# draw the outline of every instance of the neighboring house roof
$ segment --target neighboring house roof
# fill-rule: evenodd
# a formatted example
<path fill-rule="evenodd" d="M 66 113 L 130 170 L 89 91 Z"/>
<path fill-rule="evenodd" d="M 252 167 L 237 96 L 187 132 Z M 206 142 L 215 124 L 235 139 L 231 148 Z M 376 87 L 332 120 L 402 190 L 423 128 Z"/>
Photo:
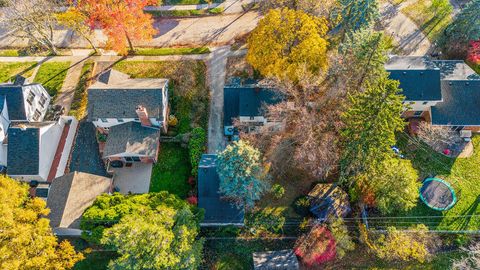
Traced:
<path fill-rule="evenodd" d="M 131 79 L 125 74 L 112 70 L 108 70 L 100 75 L 96 83 L 91 86 L 88 91 L 88 114 L 89 122 L 101 118 L 138 118 L 135 110 L 138 105 L 145 107 L 150 117 L 163 120 L 163 90 L 168 83 L 168 79 Z"/>
<path fill-rule="evenodd" d="M 8 130 L 7 173 L 11 175 L 38 175 L 39 171 L 40 153 L 40 127 L 52 124 L 52 122 L 43 122 L 41 123 L 14 123 Z"/>
<path fill-rule="evenodd" d="M 54 228 L 65 228 L 80 229 L 80 219 L 85 209 L 92 205 L 97 196 L 110 191 L 111 183 L 111 179 L 110 178 L 79 172 L 73 172 L 54 179 L 51 185 L 48 193 L 47 206 L 51 211 L 49 216 L 51 226 Z"/>
<path fill-rule="evenodd" d="M 233 205 L 229 202 L 221 199 L 221 195 L 219 193 L 220 178 L 217 172 L 217 168 L 216 164 L 217 156 L 210 154 L 206 154 L 202 156 L 199 166 L 198 173 L 198 207 L 205 209 L 205 215 L 202 223 L 206 225 L 211 224 L 243 224 L 244 220 L 244 212 Z"/>
<path fill-rule="evenodd" d="M 471 126 L 480 126 L 480 80 L 460 80 L 456 81 L 442 81 L 442 90 L 443 102 L 438 103 L 437 105 L 431 108 L 432 120 L 433 125 Z"/>
<path fill-rule="evenodd" d="M 247 86 L 243 87 L 224 87 L 224 125 L 229 126 L 233 124 L 233 119 L 237 118 L 241 116 L 248 117 L 260 116 L 264 114 L 264 106 L 273 105 L 282 101 L 283 99 L 280 95 L 271 89 L 261 88 L 253 86 L 250 87 Z"/>
<path fill-rule="evenodd" d="M 442 99 L 440 85 L 440 70 L 428 57 L 392 56 L 385 65 L 385 69 L 390 73 L 390 78 L 399 81 L 402 92 L 401 94 L 405 96 L 405 101 L 439 101 Z"/>
<path fill-rule="evenodd" d="M 151 157 L 156 157 L 159 144 L 160 135 L 160 131 L 154 128 L 142 126 L 140 122 L 133 121 L 128 122 L 110 127 L 103 155 L 105 157 L 118 155 L 124 153 L 132 154 Z"/>
<path fill-rule="evenodd" d="M 319 183 L 309 192 L 308 196 L 310 200 L 310 211 L 318 218 L 323 221 L 332 216 L 335 217 L 344 217 L 348 215 L 351 211 L 351 209 L 347 193 L 335 184 L 327 184 Z"/>
<path fill-rule="evenodd" d="M 277 251 L 257 252 L 253 253 L 254 270 L 292 270 L 299 269 L 299 265 L 298 260 L 293 250 L 280 250 L 282 251 Z"/>
<path fill-rule="evenodd" d="M 442 80 L 480 80 L 480 75 L 478 74 L 469 66 L 462 60 L 436 60 L 432 61 L 440 70 Z"/>

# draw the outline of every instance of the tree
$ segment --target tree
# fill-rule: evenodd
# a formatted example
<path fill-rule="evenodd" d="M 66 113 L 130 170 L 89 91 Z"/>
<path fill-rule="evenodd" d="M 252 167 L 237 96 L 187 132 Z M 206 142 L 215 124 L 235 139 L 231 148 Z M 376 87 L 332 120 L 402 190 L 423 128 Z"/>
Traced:
<path fill-rule="evenodd" d="M 189 205 L 188 203 L 165 191 L 160 192 L 136 195 L 124 195 L 117 193 L 111 195 L 103 194 L 97 197 L 95 202 L 83 213 L 80 226 L 84 232 L 81 236 L 93 244 L 99 244 L 106 228 L 109 228 L 118 223 L 123 217 L 142 213 L 146 213 L 150 210 L 154 211 L 159 207 L 168 207 L 173 209 L 180 210 L 188 206 L 195 215 L 197 224 L 203 217 L 203 213 L 197 207 Z"/>
<path fill-rule="evenodd" d="M 97 53 L 97 49 L 93 41 L 93 32 L 92 28 L 87 25 L 87 19 L 88 19 L 86 15 L 82 13 L 77 9 L 70 7 L 67 11 L 56 14 L 56 18 L 59 24 L 64 26 L 72 30 L 78 34 L 86 40 L 94 50 Z"/>
<path fill-rule="evenodd" d="M 436 151 L 440 152 L 448 147 L 452 146 L 457 143 L 461 140 L 458 136 L 455 131 L 448 127 L 444 126 L 433 126 L 429 123 L 424 121 L 418 125 L 417 134 L 418 139 L 431 147 Z"/>
<path fill-rule="evenodd" d="M 474 40 L 470 41 L 468 52 L 467 61 L 468 61 L 474 64 L 480 64 L 480 39 L 478 40 Z"/>
<path fill-rule="evenodd" d="M 3 25 L 3 28 L 7 29 L 17 37 L 20 38 L 28 39 L 33 45 L 49 51 L 56 56 L 57 52 L 57 48 L 54 41 L 55 15 L 55 1 L 43 0 L 33 0 L 29 1 L 15 0 L 5 0 L 6 11 L 3 12 L 1 21 Z"/>
<path fill-rule="evenodd" d="M 0 269 L 69 269 L 73 267 L 76 262 L 83 259 L 83 254 L 75 252 L 73 247 L 68 241 L 58 242 L 49 224 L 49 220 L 43 217 L 49 214 L 49 210 L 46 206 L 45 201 L 39 198 L 33 198 L 29 197 L 27 185 L 19 183 L 8 177 L 0 176 L 0 199 L 2 203 L 0 209 Z"/>
<path fill-rule="evenodd" d="M 294 10 L 302 11 L 313 16 L 326 18 L 330 26 L 336 26 L 338 22 L 337 20 L 339 16 L 336 12 L 339 6 L 337 0 L 265 0 L 260 2 L 260 6 L 264 13 L 267 13 L 269 10 L 274 9 L 288 8 Z"/>
<path fill-rule="evenodd" d="M 468 43 L 473 40 L 480 40 L 480 13 L 477 11 L 480 10 L 480 0 L 472 0 L 463 7 L 459 14 L 456 15 L 453 21 L 445 30 L 440 43 L 441 45 L 447 53 L 453 56 L 465 56 L 467 51 Z"/>
<path fill-rule="evenodd" d="M 341 132 L 341 136 L 343 140 L 343 151 L 341 159 L 341 172 L 343 181 L 349 181 L 350 177 L 363 172 L 372 166 L 392 156 L 391 146 L 396 144 L 395 132 L 400 131 L 404 128 L 406 122 L 400 117 L 403 110 L 403 106 L 402 102 L 404 97 L 400 95 L 399 81 L 389 80 L 385 72 L 376 82 L 368 82 L 364 92 L 357 92 L 349 96 L 349 104 L 346 111 L 342 115 L 345 127 Z"/>
<path fill-rule="evenodd" d="M 428 232 L 428 228 L 422 224 L 418 224 L 411 227 L 406 231 L 400 231 L 393 227 L 388 227 L 385 234 L 371 233 L 362 225 L 360 227 L 360 240 L 369 247 L 370 251 L 380 258 L 389 261 L 406 261 L 415 260 L 422 263 L 429 259 L 429 255 L 428 246 L 432 243 L 434 239 Z"/>
<path fill-rule="evenodd" d="M 430 8 L 433 12 L 434 13 L 434 17 L 439 16 L 444 16 L 451 13 L 453 11 L 453 7 L 448 0 L 432 0 L 432 2 Z"/>
<path fill-rule="evenodd" d="M 355 32 L 364 28 L 371 26 L 373 22 L 379 18 L 379 11 L 378 4 L 376 0 L 339 0 L 340 5 L 341 19 L 339 25 L 342 31 L 342 42 L 346 36 L 351 36 Z"/>
<path fill-rule="evenodd" d="M 327 227 L 320 225 L 316 225 L 312 227 L 309 233 L 302 235 L 297 241 L 295 245 L 294 252 L 302 261 L 306 266 L 310 267 L 315 265 L 319 265 L 326 262 L 334 260 L 336 256 L 336 251 L 335 240 L 332 234 Z"/>
<path fill-rule="evenodd" d="M 268 190 L 268 185 L 264 169 L 262 167 L 259 151 L 248 144 L 247 142 L 240 140 L 226 147 L 226 149 L 218 154 L 217 163 L 217 170 L 220 177 L 220 188 L 219 192 L 236 203 L 240 207 L 250 208 L 254 206 L 254 202 L 260 199 L 261 195 Z"/>
<path fill-rule="evenodd" d="M 326 38 L 328 28 L 326 19 L 311 16 L 301 11 L 296 11 L 285 8 L 281 10 L 272 10 L 261 20 L 248 39 L 248 46 L 247 61 L 264 76 L 268 77 L 273 76 L 281 78 L 287 78 L 297 82 L 299 78 L 297 73 L 301 66 L 305 65 L 307 70 L 313 73 L 318 73 L 327 69 L 327 48 L 328 42 Z"/>
<path fill-rule="evenodd" d="M 363 201 L 372 206 L 376 206 L 382 213 L 387 214 L 406 211 L 416 206 L 419 194 L 418 191 L 420 187 L 419 177 L 417 172 L 413 167 L 410 161 L 396 158 L 388 158 L 379 164 L 368 168 L 367 171 L 355 177 L 355 186 L 360 194 L 373 194 L 373 201 L 365 200 Z"/>
<path fill-rule="evenodd" d="M 101 242 L 105 245 L 113 247 L 120 256 L 109 263 L 109 269 L 197 269 L 201 261 L 203 244 L 203 239 L 196 240 L 199 230 L 199 225 L 194 214 L 188 206 L 184 206 L 180 209 L 176 209 L 165 205 L 160 205 L 154 210 L 150 209 L 124 216 L 118 223 L 105 230 Z"/>
<path fill-rule="evenodd" d="M 480 269 L 480 241 L 477 241 L 477 242 L 471 245 L 467 248 L 462 248 L 463 251 L 467 253 L 467 255 L 460 259 L 454 261 L 452 265 L 452 269 L 457 270 L 471 270 Z"/>
<path fill-rule="evenodd" d="M 100 27 L 108 38 L 106 44 L 107 48 L 112 49 L 122 54 L 128 54 L 128 49 L 134 51 L 133 43 L 136 41 L 142 41 L 151 39 L 157 32 L 153 26 L 153 20 L 151 15 L 144 12 L 145 5 L 153 4 L 157 5 L 159 1 L 149 0 L 78 0 L 74 8 L 80 13 L 87 17 L 87 23 L 91 28 Z"/>
<path fill-rule="evenodd" d="M 340 259 L 344 257 L 348 251 L 351 251 L 355 249 L 355 244 L 352 239 L 352 238 L 349 234 L 348 229 L 344 222 L 342 218 L 337 218 L 329 222 L 328 227 L 332 234 L 335 240 L 336 252 L 336 257 Z"/>

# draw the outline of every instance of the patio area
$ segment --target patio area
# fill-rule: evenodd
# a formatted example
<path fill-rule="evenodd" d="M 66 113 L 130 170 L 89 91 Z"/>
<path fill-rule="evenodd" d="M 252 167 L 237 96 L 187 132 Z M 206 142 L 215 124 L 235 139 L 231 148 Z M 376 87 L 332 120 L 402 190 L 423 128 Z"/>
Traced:
<path fill-rule="evenodd" d="M 153 164 L 149 163 L 134 162 L 131 167 L 115 168 L 109 168 L 114 172 L 113 183 L 116 190 L 123 194 L 136 193 L 149 193 L 150 181 L 152 172 Z"/>

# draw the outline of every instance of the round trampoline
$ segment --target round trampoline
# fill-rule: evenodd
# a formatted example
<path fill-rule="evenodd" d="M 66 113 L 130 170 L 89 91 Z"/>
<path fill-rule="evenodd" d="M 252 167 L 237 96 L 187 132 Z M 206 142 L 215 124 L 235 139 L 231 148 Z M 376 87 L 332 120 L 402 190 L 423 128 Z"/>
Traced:
<path fill-rule="evenodd" d="M 454 191 L 450 184 L 443 180 L 438 178 L 427 178 L 423 183 L 420 189 L 420 197 L 423 202 L 429 207 L 435 210 L 442 211 L 448 210 L 454 206 L 457 199 Z"/>

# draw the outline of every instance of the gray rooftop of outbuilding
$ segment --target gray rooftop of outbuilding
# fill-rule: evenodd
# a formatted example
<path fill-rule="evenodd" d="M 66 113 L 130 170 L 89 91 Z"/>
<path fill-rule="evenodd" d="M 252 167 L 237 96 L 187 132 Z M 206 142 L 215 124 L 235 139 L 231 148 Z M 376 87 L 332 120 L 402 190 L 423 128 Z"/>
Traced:
<path fill-rule="evenodd" d="M 238 209 L 228 201 L 222 199 L 219 193 L 219 189 L 220 179 L 217 170 L 216 162 L 217 156 L 209 154 L 209 155 L 206 154 L 202 156 L 199 166 L 198 173 L 198 206 L 205 209 L 205 215 L 202 225 L 227 224 L 232 224 L 243 225 L 244 219 L 244 214 L 243 210 Z"/>
<path fill-rule="evenodd" d="M 298 260 L 293 250 L 282 250 L 278 251 L 274 251 L 260 252 L 253 253 L 253 257 L 254 267 L 255 270 L 294 270 L 299 269 L 299 265 Z"/>
<path fill-rule="evenodd" d="M 241 116 L 248 117 L 262 116 L 264 113 L 265 106 L 277 104 L 284 99 L 277 93 L 271 89 L 255 87 L 256 86 L 246 86 L 242 87 L 224 87 L 224 125 L 229 126 L 233 124 L 233 119 L 237 118 Z"/>
<path fill-rule="evenodd" d="M 462 126 L 480 126 L 480 80 L 459 80 L 457 81 L 442 81 L 442 90 L 443 102 L 438 103 L 437 105 L 431 108 L 432 118 L 432 125 L 439 125 Z"/>
<path fill-rule="evenodd" d="M 39 122 L 37 123 L 13 123 L 8 130 L 7 168 L 7 173 L 10 175 L 38 175 L 39 171 L 40 155 L 40 127 L 51 125 L 54 122 Z"/>
<path fill-rule="evenodd" d="M 156 118 L 163 121 L 163 90 L 168 83 L 168 79 L 156 79 L 152 78 L 132 79 L 125 74 L 112 70 L 108 70 L 100 75 L 96 83 L 89 87 L 88 94 L 88 119 L 91 121 L 101 118 L 137 118 L 136 107 L 140 105 L 146 108 L 150 118 Z"/>
<path fill-rule="evenodd" d="M 135 121 L 132 121 L 110 127 L 103 155 L 104 158 L 124 153 L 128 153 L 138 155 L 152 157 L 156 157 L 160 136 L 160 131 L 155 128 L 142 126 L 140 122 Z"/>
<path fill-rule="evenodd" d="M 50 223 L 53 228 L 59 227 L 63 228 L 80 229 L 80 219 L 84 211 L 93 203 L 97 196 L 110 191 L 111 183 L 111 179 L 110 178 L 79 172 L 73 172 L 54 179 L 49 190 L 47 202 L 47 206 L 51 211 L 49 215 Z"/>

